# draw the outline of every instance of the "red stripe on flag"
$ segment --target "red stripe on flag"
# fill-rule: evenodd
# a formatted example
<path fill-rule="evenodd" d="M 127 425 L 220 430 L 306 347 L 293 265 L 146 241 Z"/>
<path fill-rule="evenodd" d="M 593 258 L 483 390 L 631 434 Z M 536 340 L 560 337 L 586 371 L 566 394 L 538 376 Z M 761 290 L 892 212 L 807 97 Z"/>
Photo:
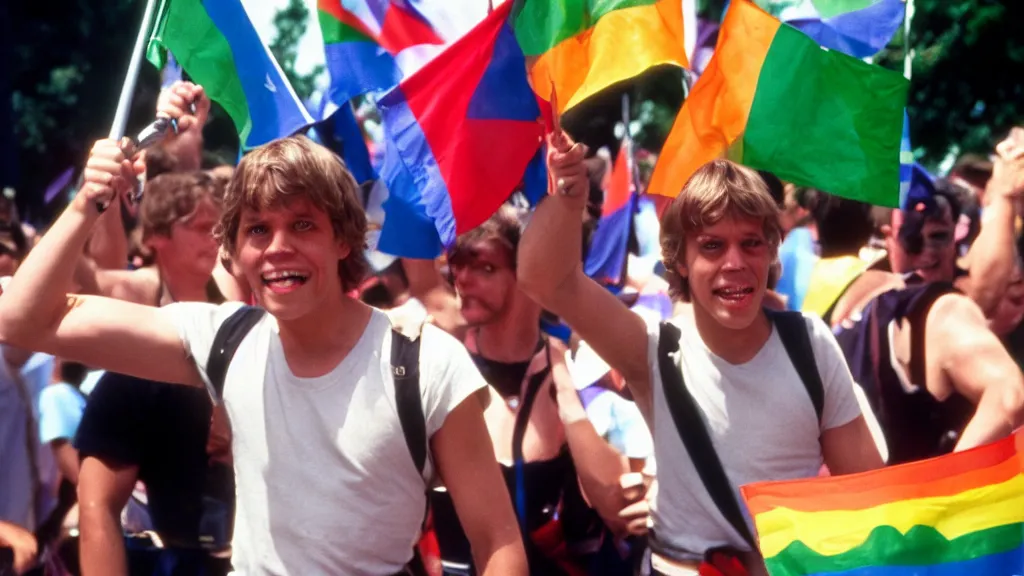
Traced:
<path fill-rule="evenodd" d="M 602 216 L 608 216 L 626 205 L 629 201 L 631 190 L 631 177 L 628 159 L 628 145 L 623 142 L 615 162 L 602 208 Z"/>
<path fill-rule="evenodd" d="M 378 40 L 382 46 L 391 54 L 396 54 L 410 47 L 425 44 L 443 45 L 444 41 L 436 33 L 431 26 L 413 14 L 393 3 L 389 3 Z"/>

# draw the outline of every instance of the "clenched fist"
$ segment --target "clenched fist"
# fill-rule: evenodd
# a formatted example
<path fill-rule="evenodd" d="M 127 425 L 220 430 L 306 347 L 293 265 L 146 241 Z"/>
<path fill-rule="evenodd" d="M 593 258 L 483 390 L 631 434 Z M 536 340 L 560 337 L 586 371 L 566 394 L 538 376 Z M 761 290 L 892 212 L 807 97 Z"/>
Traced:
<path fill-rule="evenodd" d="M 137 177 L 144 172 L 145 166 L 141 158 L 132 159 L 127 157 L 122 148 L 122 143 L 109 139 L 96 141 L 92 149 L 84 171 L 84 183 L 76 198 L 76 202 L 83 202 L 78 207 L 96 206 L 101 212 L 114 201 L 117 196 L 131 192 L 134 188 Z"/>
<path fill-rule="evenodd" d="M 206 97 L 202 87 L 190 82 L 178 81 L 162 92 L 158 98 L 156 114 L 158 118 L 168 118 L 177 120 L 179 133 L 195 129 L 201 130 L 207 119 L 210 108 L 210 100 Z M 195 108 L 191 109 L 193 103 Z"/>

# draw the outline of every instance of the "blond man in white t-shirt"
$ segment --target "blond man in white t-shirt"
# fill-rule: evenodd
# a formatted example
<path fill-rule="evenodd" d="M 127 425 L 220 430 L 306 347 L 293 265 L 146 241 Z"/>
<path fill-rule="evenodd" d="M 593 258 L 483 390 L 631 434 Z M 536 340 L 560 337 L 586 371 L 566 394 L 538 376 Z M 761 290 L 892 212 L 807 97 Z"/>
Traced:
<path fill-rule="evenodd" d="M 219 233 L 224 247 L 267 312 L 240 343 L 224 382 L 223 399 L 230 419 L 237 494 L 232 563 L 237 574 L 405 574 L 422 525 L 426 483 L 436 473 L 448 488 L 482 574 L 526 574 L 525 555 L 512 508 L 484 423 L 481 404 L 472 394 L 485 384 L 459 341 L 428 325 L 422 332 L 420 392 L 431 456 L 422 475 L 412 462 L 396 411 L 390 356 L 393 335 L 387 316 L 346 295 L 365 271 L 366 217 L 357 198 L 356 182 L 333 153 L 301 136 L 277 140 L 246 155 L 229 184 Z M 0 303 L 0 340 L 110 370 L 153 380 L 203 387 L 214 333 L 241 304 L 177 303 L 160 309 L 98 297 L 65 295 L 76 262 L 99 214 L 97 206 L 126 191 L 142 165 L 125 156 L 117 142 L 102 140 L 94 145 L 85 172 L 85 185 L 16 274 Z M 175 114 L 181 124 L 191 123 L 182 100 Z"/>
<path fill-rule="evenodd" d="M 661 245 L 672 295 L 690 300 L 693 310 L 670 321 L 679 335 L 679 353 L 670 357 L 690 393 L 736 497 L 739 486 L 750 482 L 815 476 L 824 462 L 834 475 L 879 468 L 883 464 L 854 394 L 854 383 L 833 335 L 820 319 L 803 318 L 823 390 L 820 418 L 763 305 L 770 270 L 776 258 L 780 237 L 779 210 L 758 173 L 725 160 L 715 160 L 697 171 L 662 216 Z M 522 289 L 562 319 L 624 378 L 654 435 L 658 491 L 651 501 L 652 549 L 657 550 L 655 572 L 695 573 L 707 551 L 723 547 L 734 549 L 751 574 L 764 574 L 764 565 L 742 533 L 726 518 L 705 487 L 675 425 L 659 369 L 660 325 L 647 323 L 585 275 L 580 265 L 580 215 L 586 201 L 585 148 L 558 132 L 550 140 L 548 165 L 557 189 L 539 205 L 521 241 L 518 274 Z M 747 536 L 754 530 L 744 510 L 747 531 Z"/>

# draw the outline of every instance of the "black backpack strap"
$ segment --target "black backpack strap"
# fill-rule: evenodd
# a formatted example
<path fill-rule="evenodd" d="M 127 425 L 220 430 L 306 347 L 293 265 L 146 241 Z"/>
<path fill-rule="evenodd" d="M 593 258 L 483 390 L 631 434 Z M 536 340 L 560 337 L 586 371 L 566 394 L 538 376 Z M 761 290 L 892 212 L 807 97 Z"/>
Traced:
<path fill-rule="evenodd" d="M 802 313 L 793 311 L 771 311 L 769 317 L 773 320 L 787 354 L 810 397 L 820 426 L 822 421 L 824 404 L 824 388 L 814 354 L 805 319 Z"/>
<path fill-rule="evenodd" d="M 423 475 L 427 456 L 427 441 L 426 422 L 421 399 L 419 366 L 420 348 L 420 338 L 411 339 L 397 330 L 392 330 L 391 364 L 394 383 L 397 411 L 405 440 L 417 470 Z"/>
<path fill-rule="evenodd" d="M 702 417 L 702 413 L 685 385 L 680 368 L 671 356 L 679 352 L 680 329 L 667 322 L 662 322 L 660 328 L 658 351 L 658 365 L 667 405 L 679 434 L 706 490 L 723 516 L 754 550 L 758 549 L 756 541 L 748 525 L 738 502 L 732 490 L 732 485 L 716 452 Z"/>
<path fill-rule="evenodd" d="M 222 396 L 228 367 L 239 345 L 254 326 L 264 317 L 265 309 L 249 306 L 243 306 L 222 323 L 215 336 L 211 349 L 206 371 L 208 378 L 218 401 Z"/>

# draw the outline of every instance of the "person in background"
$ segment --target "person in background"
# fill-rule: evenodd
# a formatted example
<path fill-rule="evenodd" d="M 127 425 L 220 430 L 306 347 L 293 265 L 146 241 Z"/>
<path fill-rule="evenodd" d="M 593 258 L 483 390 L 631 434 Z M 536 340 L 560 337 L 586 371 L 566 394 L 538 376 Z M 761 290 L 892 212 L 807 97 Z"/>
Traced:
<path fill-rule="evenodd" d="M 625 532 L 619 513 L 625 506 L 619 478 L 630 470 L 625 459 L 599 436 L 587 417 L 567 367 L 565 348 L 558 340 L 542 335 L 540 328 L 541 307 L 519 290 L 516 277 L 516 262 L 522 225 L 516 209 L 506 205 L 479 227 L 459 237 L 449 257 L 449 265 L 468 330 L 464 343 L 487 382 L 485 418 L 497 459 L 501 463 L 507 489 L 516 503 L 531 574 L 567 574 L 592 573 L 593 552 L 604 546 L 616 554 L 608 526 L 620 536 Z M 444 563 L 456 566 L 472 565 L 468 544 L 454 515 L 451 499 L 445 492 L 434 491 L 431 496 L 434 524 Z M 607 574 L 613 574 L 613 555 L 601 559 Z M 619 557 L 623 570 L 629 564 Z"/>
<path fill-rule="evenodd" d="M 15 524 L 0 520 L 0 573 L 5 569 L 12 569 L 15 575 L 20 576 L 27 573 L 37 565 L 38 546 L 35 536 L 27 530 Z M 5 559 L 3 552 L 8 552 L 11 558 Z M 5 565 L 5 560 L 9 560 L 9 565 Z"/>
<path fill-rule="evenodd" d="M 810 280 L 815 265 L 818 260 L 817 233 L 811 213 L 809 209 L 809 198 L 813 195 L 809 189 L 797 187 L 791 184 L 785 186 L 783 209 L 783 228 L 786 232 L 779 250 L 779 261 L 781 268 L 781 274 L 775 289 L 785 300 L 787 310 L 801 310 L 810 285 Z"/>

